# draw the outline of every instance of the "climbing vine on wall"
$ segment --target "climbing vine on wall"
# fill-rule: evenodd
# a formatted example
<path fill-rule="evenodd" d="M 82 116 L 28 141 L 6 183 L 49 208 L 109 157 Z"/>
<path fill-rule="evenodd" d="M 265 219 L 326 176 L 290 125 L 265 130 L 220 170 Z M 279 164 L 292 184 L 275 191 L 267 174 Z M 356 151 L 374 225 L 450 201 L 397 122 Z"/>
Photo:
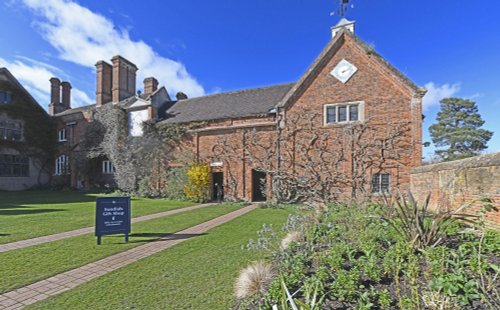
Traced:
<path fill-rule="evenodd" d="M 107 104 L 96 110 L 92 124 L 87 131 L 85 140 L 89 142 L 86 147 L 89 151 L 87 157 L 92 158 L 105 157 L 112 161 L 116 171 L 114 175 L 117 186 L 122 190 L 129 192 L 137 192 L 140 186 L 140 192 L 145 195 L 156 196 L 166 191 L 168 171 L 172 168 L 173 161 L 177 165 L 181 162 L 193 161 L 189 156 L 179 156 L 185 154 L 180 149 L 180 140 L 184 137 L 188 130 L 193 128 L 199 124 L 182 125 L 176 124 L 157 124 L 153 121 L 147 121 L 143 123 L 143 135 L 138 137 L 128 136 L 127 117 L 127 112 L 115 105 Z"/>
<path fill-rule="evenodd" d="M 0 148 L 3 147 L 16 150 L 21 154 L 30 157 L 34 160 L 38 161 L 36 165 L 40 167 L 39 176 L 43 170 L 47 173 L 51 172 L 51 164 L 57 147 L 55 125 L 53 121 L 43 108 L 34 102 L 29 96 L 15 88 L 10 83 L 4 82 L 0 82 L 0 89 L 10 91 L 13 93 L 11 104 L 0 104 L 0 115 L 4 114 L 10 119 L 23 122 L 23 141 L 8 141 L 2 140 L 2 144 Z"/>

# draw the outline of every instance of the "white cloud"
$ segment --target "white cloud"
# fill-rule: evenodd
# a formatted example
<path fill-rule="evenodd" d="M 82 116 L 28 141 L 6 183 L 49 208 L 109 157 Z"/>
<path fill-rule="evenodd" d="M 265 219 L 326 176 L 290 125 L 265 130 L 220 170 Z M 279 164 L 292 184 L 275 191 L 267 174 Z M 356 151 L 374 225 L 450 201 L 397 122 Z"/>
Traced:
<path fill-rule="evenodd" d="M 434 106 L 439 105 L 440 100 L 444 98 L 452 97 L 453 96 L 460 91 L 460 83 L 448 84 L 438 85 L 433 82 L 430 82 L 424 85 L 427 90 L 427 92 L 423 99 L 423 109 L 424 111 Z"/>
<path fill-rule="evenodd" d="M 49 82 L 50 78 L 56 76 L 52 70 L 51 72 L 51 65 L 36 61 L 30 61 L 31 64 L 18 60 L 11 62 L 0 57 L 0 67 L 6 67 L 14 76 L 38 102 L 38 103 L 47 109 L 50 98 L 50 84 Z M 72 106 L 75 107 L 86 105 L 93 102 L 84 92 L 76 88 L 72 89 Z"/>
<path fill-rule="evenodd" d="M 46 40 L 59 51 L 59 58 L 84 66 L 94 68 L 95 63 L 99 60 L 108 60 L 113 56 L 119 54 L 136 64 L 139 68 L 138 76 L 140 83 L 144 77 L 154 76 L 172 92 L 183 91 L 191 97 L 199 96 L 205 93 L 203 88 L 187 71 L 182 63 L 163 57 L 153 50 L 151 46 L 142 41 L 136 41 L 130 38 L 127 31 L 116 27 L 112 21 L 74 2 L 65 0 L 23 0 L 24 4 L 42 18 L 36 23 Z"/>

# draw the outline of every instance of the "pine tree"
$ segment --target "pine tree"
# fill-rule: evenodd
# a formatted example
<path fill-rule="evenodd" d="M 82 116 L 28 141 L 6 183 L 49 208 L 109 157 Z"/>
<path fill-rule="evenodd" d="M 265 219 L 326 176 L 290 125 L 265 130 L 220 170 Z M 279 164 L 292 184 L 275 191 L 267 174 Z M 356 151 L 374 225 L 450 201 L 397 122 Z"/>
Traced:
<path fill-rule="evenodd" d="M 478 111 L 476 103 L 467 99 L 457 98 L 447 98 L 440 101 L 441 105 L 441 110 L 437 116 L 437 122 L 429 128 L 433 143 L 438 147 L 444 147 L 446 148 L 436 150 L 436 154 L 445 161 L 459 159 L 477 155 L 483 150 L 487 148 L 487 142 L 491 139 L 493 132 L 480 128 L 484 123 Z"/>

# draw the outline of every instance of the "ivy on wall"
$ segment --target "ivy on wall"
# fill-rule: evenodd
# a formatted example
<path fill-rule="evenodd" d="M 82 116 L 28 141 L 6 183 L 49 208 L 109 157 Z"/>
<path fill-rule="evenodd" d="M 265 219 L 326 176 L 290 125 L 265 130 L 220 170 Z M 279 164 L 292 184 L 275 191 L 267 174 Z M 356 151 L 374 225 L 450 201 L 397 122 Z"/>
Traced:
<path fill-rule="evenodd" d="M 22 121 L 23 125 L 23 141 L 9 141 L 1 140 L 0 152 L 2 147 L 17 150 L 20 154 L 31 157 L 33 160 L 37 160 L 39 165 L 45 172 L 50 173 L 51 169 L 52 160 L 56 151 L 56 132 L 55 123 L 42 107 L 37 104 L 26 94 L 10 83 L 1 80 L 0 85 L 0 89 L 12 92 L 12 102 L 8 104 L 0 104 L 0 115 L 5 114 L 8 118 L 13 120 Z"/>

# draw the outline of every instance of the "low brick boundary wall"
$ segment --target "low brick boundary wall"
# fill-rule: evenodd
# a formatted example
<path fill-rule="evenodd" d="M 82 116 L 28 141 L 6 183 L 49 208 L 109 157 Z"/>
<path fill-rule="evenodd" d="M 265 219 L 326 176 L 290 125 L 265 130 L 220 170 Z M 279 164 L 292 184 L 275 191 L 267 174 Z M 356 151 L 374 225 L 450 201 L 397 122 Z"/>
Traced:
<path fill-rule="evenodd" d="M 422 166 L 413 169 L 411 173 L 411 191 L 419 203 L 423 202 L 428 194 L 431 194 L 431 207 L 436 209 L 439 205 L 442 208 L 455 209 L 464 204 L 471 203 L 471 206 L 467 209 L 469 213 L 475 213 L 483 203 L 477 203 L 476 200 L 483 197 L 488 197 L 493 199 L 496 206 L 500 208 L 500 152 L 465 159 Z M 488 223 L 500 229 L 500 212 L 490 212 L 487 216 Z"/>

